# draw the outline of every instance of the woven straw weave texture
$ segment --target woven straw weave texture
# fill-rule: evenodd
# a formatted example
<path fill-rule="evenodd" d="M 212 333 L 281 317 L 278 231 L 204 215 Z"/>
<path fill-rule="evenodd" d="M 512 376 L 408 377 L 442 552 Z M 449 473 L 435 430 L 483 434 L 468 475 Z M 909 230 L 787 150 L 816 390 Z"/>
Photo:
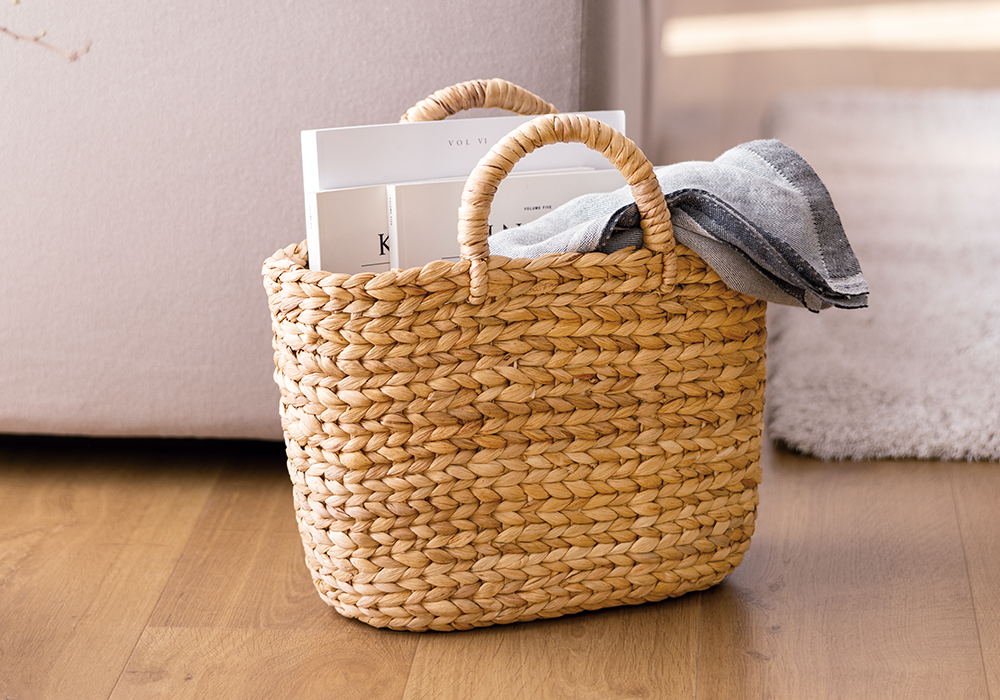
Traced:
<path fill-rule="evenodd" d="M 441 89 L 419 102 L 402 115 L 399 122 L 433 121 L 443 119 L 458 112 L 475 108 L 497 108 L 525 115 L 553 114 L 558 111 L 556 107 L 529 91 L 507 81 L 499 79 L 467 81 Z"/>
<path fill-rule="evenodd" d="M 715 585 L 740 563 L 753 533 L 760 465 L 764 380 L 765 304 L 731 290 L 694 252 L 674 242 L 666 208 L 648 162 L 635 145 L 605 125 L 578 117 L 555 115 L 535 119 L 499 143 L 469 179 L 460 214 L 461 262 L 432 262 L 421 268 L 352 276 L 308 270 L 305 244 L 288 246 L 266 261 L 264 275 L 275 336 L 275 359 L 289 469 L 306 560 L 320 595 L 340 613 L 375 626 L 417 631 L 466 629 L 664 599 Z M 626 175 L 643 215 L 644 248 L 515 260 L 489 255 L 484 224 L 493 192 L 517 159 L 541 145 L 576 140 L 600 151 Z"/>

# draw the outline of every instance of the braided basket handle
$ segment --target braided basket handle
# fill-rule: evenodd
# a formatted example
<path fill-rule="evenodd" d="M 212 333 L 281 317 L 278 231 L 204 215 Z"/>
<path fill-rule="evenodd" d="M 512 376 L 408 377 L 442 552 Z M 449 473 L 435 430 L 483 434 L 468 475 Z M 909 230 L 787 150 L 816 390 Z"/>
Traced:
<path fill-rule="evenodd" d="M 559 112 L 554 106 L 536 95 L 510 82 L 500 79 L 468 81 L 438 90 L 412 107 L 400 118 L 400 122 L 434 121 L 443 119 L 458 112 L 474 108 L 498 108 L 524 115 L 534 115 L 551 114 Z"/>
<path fill-rule="evenodd" d="M 582 115 L 555 114 L 537 117 L 514 130 L 498 142 L 474 169 L 465 186 L 459 211 L 458 236 L 461 259 L 471 261 L 471 286 L 470 303 L 481 303 L 486 294 L 489 251 L 488 236 L 488 219 L 492 202 L 499 185 L 521 158 L 542 146 L 557 143 L 582 143 L 605 156 L 620 172 L 630 186 L 641 215 L 644 248 L 663 255 L 661 290 L 668 292 L 675 282 L 677 265 L 672 226 L 664 196 L 650 162 L 634 143 L 619 132 L 606 124 Z"/>

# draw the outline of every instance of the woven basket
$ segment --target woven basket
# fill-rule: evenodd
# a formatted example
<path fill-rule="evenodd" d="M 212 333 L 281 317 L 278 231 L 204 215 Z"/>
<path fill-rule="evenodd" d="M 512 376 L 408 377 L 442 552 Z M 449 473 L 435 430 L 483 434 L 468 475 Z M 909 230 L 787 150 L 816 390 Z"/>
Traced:
<path fill-rule="evenodd" d="M 273 326 L 282 422 L 297 514 L 309 568 L 320 595 L 340 613 L 375 626 L 418 631 L 464 629 L 665 599 L 716 585 L 741 562 L 753 532 L 759 479 L 764 384 L 765 304 L 729 289 L 701 258 L 674 241 L 668 211 L 649 162 L 631 141 L 604 124 L 582 117 L 555 114 L 536 118 L 502 139 L 470 175 L 460 210 L 460 262 L 432 262 L 418 269 L 349 275 L 308 270 L 305 243 L 280 250 L 263 267 Z M 542 145 L 578 141 L 604 154 L 628 180 L 643 217 L 644 247 L 607 254 L 553 254 L 534 259 L 510 259 L 489 255 L 486 220 L 494 191 L 518 159 Z M 495 105 L 481 81 L 452 89 L 471 98 L 458 107 Z"/>

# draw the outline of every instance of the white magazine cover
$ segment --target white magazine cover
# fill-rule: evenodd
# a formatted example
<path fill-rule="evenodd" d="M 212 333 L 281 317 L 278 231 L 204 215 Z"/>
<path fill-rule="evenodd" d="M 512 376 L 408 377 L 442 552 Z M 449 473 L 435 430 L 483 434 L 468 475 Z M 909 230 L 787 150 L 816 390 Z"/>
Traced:
<path fill-rule="evenodd" d="M 404 182 L 438 180 L 468 176 L 482 157 L 501 139 L 511 131 L 534 117 L 514 115 L 498 117 L 455 119 L 427 122 L 374 125 L 308 130 L 301 132 L 304 188 L 306 192 Z M 585 167 L 601 170 L 612 169 L 611 164 L 600 154 L 581 144 L 554 144 L 538 150 L 515 165 L 514 172 L 523 173 Z M 620 109 L 582 113 L 625 133 L 625 114 Z"/>

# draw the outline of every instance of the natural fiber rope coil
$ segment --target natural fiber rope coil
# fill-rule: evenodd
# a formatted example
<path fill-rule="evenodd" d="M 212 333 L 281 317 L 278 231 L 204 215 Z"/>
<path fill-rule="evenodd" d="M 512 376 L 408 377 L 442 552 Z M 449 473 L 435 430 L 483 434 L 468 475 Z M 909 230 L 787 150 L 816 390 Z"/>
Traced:
<path fill-rule="evenodd" d="M 558 111 L 554 106 L 519 86 L 501 79 L 467 81 L 442 89 L 422 100 L 412 107 L 400 118 L 400 122 L 430 121 L 443 119 L 460 111 L 476 108 L 499 108 L 519 114 L 530 115 L 550 114 Z"/>

